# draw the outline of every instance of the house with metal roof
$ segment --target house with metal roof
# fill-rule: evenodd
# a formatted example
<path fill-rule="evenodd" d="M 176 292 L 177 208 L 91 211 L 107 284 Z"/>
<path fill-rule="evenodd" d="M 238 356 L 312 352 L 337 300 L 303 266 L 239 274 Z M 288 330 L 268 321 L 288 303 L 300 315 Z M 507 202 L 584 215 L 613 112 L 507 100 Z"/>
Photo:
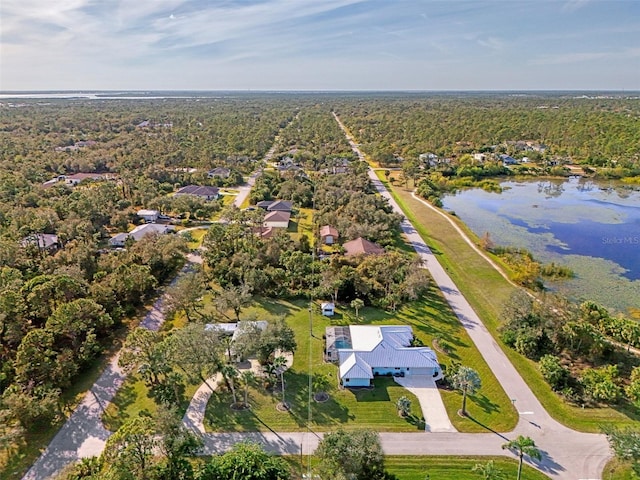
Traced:
<path fill-rule="evenodd" d="M 147 223 L 136 227 L 130 232 L 119 233 L 109 239 L 109 244 L 114 247 L 124 247 L 128 239 L 130 238 L 135 241 L 138 241 L 148 235 L 161 235 L 166 234 L 175 230 L 175 227 L 171 225 L 167 225 L 152 223 Z"/>
<path fill-rule="evenodd" d="M 414 337 L 411 327 L 398 325 L 381 326 L 367 325 L 353 325 L 337 327 L 327 327 L 325 354 L 327 360 L 338 363 L 341 384 L 346 387 L 369 387 L 375 376 L 428 376 L 436 380 L 442 378 L 442 372 L 434 351 L 424 346 L 411 346 Z"/>

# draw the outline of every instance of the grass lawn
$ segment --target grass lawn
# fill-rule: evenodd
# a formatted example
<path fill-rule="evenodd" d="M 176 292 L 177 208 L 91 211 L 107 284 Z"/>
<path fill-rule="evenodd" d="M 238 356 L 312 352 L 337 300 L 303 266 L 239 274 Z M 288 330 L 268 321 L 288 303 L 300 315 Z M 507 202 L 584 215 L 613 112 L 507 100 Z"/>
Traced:
<path fill-rule="evenodd" d="M 401 480 L 425 480 L 427 474 L 429 479 L 438 480 L 477 480 L 481 478 L 480 474 L 471 470 L 478 463 L 485 464 L 490 460 L 494 461 L 496 466 L 504 472 L 506 478 L 516 478 L 518 464 L 517 460 L 501 457 L 482 457 L 448 456 L 386 456 L 385 461 L 386 469 L 397 476 Z M 542 480 L 550 478 L 524 463 L 521 480 Z"/>
<path fill-rule="evenodd" d="M 612 458 L 607 464 L 604 469 L 602 476 L 603 480 L 635 480 L 640 479 L 640 477 L 633 472 L 632 467 L 630 462 L 624 462 L 616 458 Z"/>
<path fill-rule="evenodd" d="M 158 407 L 154 400 L 149 393 L 149 391 L 144 382 L 133 374 L 128 376 L 110 404 L 107 408 L 102 417 L 105 428 L 111 431 L 115 431 L 125 422 L 142 414 L 156 415 Z M 185 389 L 184 402 L 177 406 L 179 414 L 183 415 L 187 408 L 190 401 L 199 385 L 192 385 L 188 384 Z"/>
<path fill-rule="evenodd" d="M 480 474 L 472 471 L 473 466 L 479 463 L 486 464 L 489 460 L 493 460 L 496 466 L 505 474 L 506 479 L 516 478 L 518 464 L 517 460 L 505 457 L 434 456 L 385 456 L 385 469 L 389 472 L 396 475 L 399 480 L 424 480 L 428 478 L 432 480 L 477 480 L 481 478 Z M 284 456 L 290 467 L 294 479 L 301 479 L 301 472 L 307 473 L 310 460 L 312 472 L 319 463 L 319 459 L 315 457 Z M 544 480 L 550 478 L 524 463 L 522 474 L 522 480 Z"/>
<path fill-rule="evenodd" d="M 315 238 L 315 234 L 313 230 L 313 210 L 309 208 L 299 208 L 297 214 L 292 216 L 287 230 L 291 235 L 294 240 L 298 241 L 303 234 L 306 234 L 309 239 L 310 246 L 314 244 Z"/>
<path fill-rule="evenodd" d="M 335 384 L 330 391 L 330 400 L 324 403 L 311 402 L 312 429 L 329 430 L 339 427 L 373 428 L 379 431 L 416 431 L 424 428 L 421 412 L 417 398 L 389 378 L 377 378 L 375 390 L 354 391 L 338 389 L 337 366 L 322 361 L 324 342 L 322 338 L 326 326 L 353 323 L 392 324 L 407 324 L 412 326 L 415 335 L 428 345 L 437 337 L 451 345 L 450 355 L 439 354 L 439 361 L 445 364 L 454 359 L 477 369 L 483 380 L 483 387 L 479 394 L 469 399 L 468 410 L 477 422 L 459 417 L 456 413 L 461 404 L 461 395 L 456 392 L 441 391 L 449 416 L 458 430 L 470 432 L 486 431 L 482 424 L 501 431 L 510 430 L 516 425 L 517 417 L 512 405 L 435 286 L 422 300 L 407 306 L 394 315 L 368 306 L 360 311 L 360 319 L 355 319 L 351 310 L 338 310 L 337 315 L 331 319 L 319 315 L 317 304 L 314 308 L 313 323 L 313 337 L 309 339 L 309 321 L 308 302 L 303 300 L 289 301 L 265 299 L 243 313 L 261 318 L 284 315 L 295 332 L 298 345 L 292 369 L 285 373 L 285 396 L 292 409 L 288 413 L 277 411 L 276 406 L 280 401 L 280 392 L 269 393 L 259 389 L 252 389 L 250 395 L 253 407 L 250 411 L 233 412 L 228 408 L 232 398 L 228 391 L 215 392 L 208 405 L 205 425 L 209 431 L 250 431 L 255 430 L 296 431 L 306 429 L 308 409 L 308 372 L 328 374 Z M 412 400 L 412 416 L 403 419 L 396 414 L 395 402 L 403 394 Z"/>
<path fill-rule="evenodd" d="M 201 246 L 202 240 L 207 233 L 208 229 L 204 228 L 200 228 L 193 230 L 189 230 L 190 237 L 192 240 L 188 242 L 188 249 L 194 250 Z"/>
<path fill-rule="evenodd" d="M 614 424 L 620 426 L 632 425 L 640 419 L 637 413 L 614 408 L 589 408 L 585 409 L 565 403 L 552 391 L 540 374 L 535 363 L 503 345 L 498 336 L 499 319 L 503 306 L 515 289 L 490 265 L 470 247 L 444 218 L 411 196 L 411 192 L 402 187 L 393 187 L 392 192 L 401 207 L 446 270 L 514 365 L 523 376 L 530 387 L 550 414 L 568 427 L 587 432 L 599 432 L 601 424 Z M 475 238 L 458 218 L 452 217 L 457 224 L 467 232 L 470 238 Z"/>

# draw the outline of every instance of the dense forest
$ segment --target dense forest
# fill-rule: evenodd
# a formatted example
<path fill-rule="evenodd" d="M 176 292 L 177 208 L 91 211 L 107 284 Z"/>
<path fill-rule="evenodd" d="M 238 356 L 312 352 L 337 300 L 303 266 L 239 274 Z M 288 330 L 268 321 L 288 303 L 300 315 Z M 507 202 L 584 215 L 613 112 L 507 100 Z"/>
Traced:
<path fill-rule="evenodd" d="M 440 157 L 454 157 L 469 153 L 490 151 L 493 147 L 501 153 L 517 154 L 520 141 L 531 141 L 547 147 L 540 157 L 546 159 L 558 158 L 571 162 L 626 169 L 637 175 L 640 167 L 640 100 L 624 98 L 594 98 L 542 95 L 484 95 L 460 94 L 424 96 L 416 95 L 359 99 L 355 98 L 348 102 L 336 102 L 335 107 L 341 118 L 361 142 L 363 150 L 383 165 L 399 165 L 404 160 L 417 160 L 421 154 L 432 153 Z M 537 158 L 540 152 L 531 152 L 530 156 Z"/>

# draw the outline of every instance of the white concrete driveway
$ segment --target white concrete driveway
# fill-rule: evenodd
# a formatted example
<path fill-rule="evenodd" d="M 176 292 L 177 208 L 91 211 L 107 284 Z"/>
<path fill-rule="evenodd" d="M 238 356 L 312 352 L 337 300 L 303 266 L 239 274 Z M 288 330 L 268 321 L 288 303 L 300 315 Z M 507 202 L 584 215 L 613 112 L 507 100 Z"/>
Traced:
<path fill-rule="evenodd" d="M 419 402 L 425 422 L 425 431 L 430 432 L 455 432 L 457 431 L 450 421 L 448 416 L 440 394 L 432 377 L 424 375 L 411 375 L 403 377 L 394 377 L 395 381 L 416 396 Z"/>

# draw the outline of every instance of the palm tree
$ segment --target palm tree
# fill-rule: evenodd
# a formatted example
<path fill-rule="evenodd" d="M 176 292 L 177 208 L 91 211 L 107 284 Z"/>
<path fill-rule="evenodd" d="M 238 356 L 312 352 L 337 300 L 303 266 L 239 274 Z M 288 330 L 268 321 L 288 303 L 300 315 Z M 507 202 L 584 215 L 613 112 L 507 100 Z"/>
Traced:
<path fill-rule="evenodd" d="M 232 393 L 233 400 L 233 404 L 237 406 L 237 398 L 235 386 L 235 380 L 239 374 L 237 369 L 234 365 L 230 364 L 226 364 L 221 368 L 221 373 L 227 382 Z"/>
<path fill-rule="evenodd" d="M 283 375 L 287 368 L 287 361 L 286 357 L 282 356 L 277 356 L 273 361 L 273 365 L 277 374 L 280 376 L 280 380 L 282 392 L 282 406 L 286 408 L 287 404 L 285 400 L 285 385 Z"/>
<path fill-rule="evenodd" d="M 500 480 L 504 479 L 504 474 L 502 470 L 496 466 L 494 461 L 490 460 L 485 464 L 478 463 L 472 467 L 472 472 L 477 472 L 481 474 L 484 480 Z"/>
<path fill-rule="evenodd" d="M 316 399 L 328 398 L 327 394 L 327 390 L 330 388 L 331 384 L 329 379 L 326 374 L 315 374 L 312 379 L 312 388 L 315 393 Z"/>
<path fill-rule="evenodd" d="M 359 311 L 363 306 L 364 308 L 364 301 L 359 298 L 355 298 L 350 304 L 353 309 L 354 307 L 356 319 L 359 319 Z"/>
<path fill-rule="evenodd" d="M 517 480 L 520 480 L 523 461 L 523 457 L 526 453 L 531 459 L 541 460 L 542 455 L 539 449 L 537 448 L 533 439 L 520 435 L 515 439 L 510 441 L 502 445 L 503 450 L 504 449 L 514 450 L 517 454 L 519 458 L 519 465 L 518 469 Z"/>
<path fill-rule="evenodd" d="M 250 370 L 243 370 L 240 375 L 240 380 L 243 386 L 244 390 L 244 403 L 245 407 L 248 407 L 248 395 L 249 387 L 254 383 L 256 378 L 254 373 Z"/>
<path fill-rule="evenodd" d="M 398 411 L 402 417 L 406 417 L 410 412 L 411 406 L 411 402 L 406 396 L 402 396 L 397 400 L 396 405 Z"/>
<path fill-rule="evenodd" d="M 477 390 L 481 388 L 481 381 L 478 373 L 471 367 L 461 366 L 452 378 L 453 387 L 462 392 L 463 396 L 462 409 L 461 408 L 462 415 L 467 416 L 466 407 L 466 402 L 467 394 L 473 395 Z"/>

